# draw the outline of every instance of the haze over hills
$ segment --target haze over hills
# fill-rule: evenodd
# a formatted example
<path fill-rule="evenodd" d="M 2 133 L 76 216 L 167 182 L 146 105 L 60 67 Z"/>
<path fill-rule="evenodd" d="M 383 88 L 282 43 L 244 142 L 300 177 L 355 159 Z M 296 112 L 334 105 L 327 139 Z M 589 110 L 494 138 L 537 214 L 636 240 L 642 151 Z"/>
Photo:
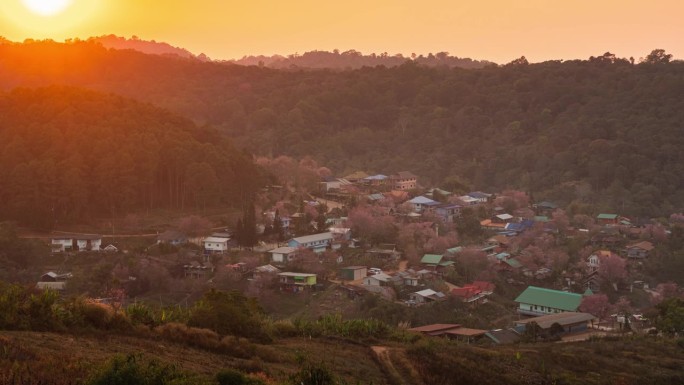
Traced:
<path fill-rule="evenodd" d="M 587 204 L 632 215 L 654 215 L 670 213 L 684 207 L 683 183 L 684 155 L 678 149 L 684 144 L 682 96 L 684 92 L 684 63 L 671 61 L 665 52 L 657 52 L 644 63 L 636 65 L 608 53 L 590 59 L 528 65 L 524 60 L 506 66 L 477 69 L 430 68 L 410 62 L 389 68 L 383 66 L 344 71 L 314 70 L 277 70 L 142 54 L 128 50 L 108 50 L 93 42 L 66 43 L 36 42 L 0 46 L 0 88 L 11 89 L 18 86 L 73 85 L 114 93 L 149 102 L 199 122 L 211 124 L 230 136 L 236 144 L 257 155 L 302 157 L 310 155 L 340 175 L 356 170 L 387 173 L 410 169 L 425 183 L 440 184 L 447 188 L 499 189 L 515 187 L 564 204 Z"/>

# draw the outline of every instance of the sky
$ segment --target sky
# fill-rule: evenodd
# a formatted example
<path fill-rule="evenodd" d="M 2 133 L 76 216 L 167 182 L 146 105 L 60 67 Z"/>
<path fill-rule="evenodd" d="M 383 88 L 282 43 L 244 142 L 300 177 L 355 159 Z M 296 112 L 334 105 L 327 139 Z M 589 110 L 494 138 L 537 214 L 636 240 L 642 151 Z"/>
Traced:
<path fill-rule="evenodd" d="M 0 0 L 0 35 L 12 41 L 49 38 L 58 41 L 111 34 L 165 42 L 187 49 L 196 54 L 203 53 L 214 59 L 231 59 L 249 55 L 292 54 L 315 50 L 356 50 L 363 53 L 420 54 L 447 52 L 455 56 L 505 63 L 524 55 L 531 62 L 558 59 L 586 59 L 609 51 L 620 57 L 642 58 L 655 48 L 662 48 L 679 59 L 684 58 L 684 0 L 467 0 L 344 0 L 76 0 Z M 27 10 L 25 3 L 55 5 L 66 4 L 66 9 L 49 17 Z"/>

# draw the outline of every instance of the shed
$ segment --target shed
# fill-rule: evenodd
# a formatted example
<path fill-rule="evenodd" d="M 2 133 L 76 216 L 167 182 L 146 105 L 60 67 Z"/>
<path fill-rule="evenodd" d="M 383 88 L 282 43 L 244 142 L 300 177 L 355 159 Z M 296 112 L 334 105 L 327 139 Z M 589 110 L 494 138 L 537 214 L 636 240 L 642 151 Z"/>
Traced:
<path fill-rule="evenodd" d="M 340 269 L 340 275 L 339 273 L 341 279 L 351 281 L 363 279 L 367 274 L 367 266 L 347 266 L 349 267 L 344 267 Z"/>

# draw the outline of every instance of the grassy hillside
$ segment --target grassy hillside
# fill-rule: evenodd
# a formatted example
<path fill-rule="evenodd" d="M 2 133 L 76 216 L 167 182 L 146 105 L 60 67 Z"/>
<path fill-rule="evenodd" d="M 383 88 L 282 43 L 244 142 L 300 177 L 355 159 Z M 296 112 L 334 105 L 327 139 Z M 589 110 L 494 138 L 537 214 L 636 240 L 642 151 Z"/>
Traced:
<path fill-rule="evenodd" d="M 248 355 L 213 352 L 163 340 L 110 334 L 81 335 L 23 332 L 0 332 L 0 361 L 1 383 L 36 384 L 77 384 L 99 370 L 106 361 L 117 355 L 142 355 L 141 360 L 156 360 L 164 364 L 172 364 L 199 383 L 212 383 L 215 374 L 225 369 L 233 369 L 273 384 L 291 383 L 291 376 L 300 371 L 309 362 L 321 364 L 335 376 L 337 383 L 356 384 L 436 384 L 636 384 L 676 384 L 684 380 L 684 349 L 671 341 L 638 339 L 599 340 L 591 342 L 504 346 L 496 348 L 473 347 L 436 339 L 422 339 L 410 345 L 377 341 L 376 345 L 359 344 L 337 339 L 315 338 L 287 338 L 268 345 L 256 345 Z"/>

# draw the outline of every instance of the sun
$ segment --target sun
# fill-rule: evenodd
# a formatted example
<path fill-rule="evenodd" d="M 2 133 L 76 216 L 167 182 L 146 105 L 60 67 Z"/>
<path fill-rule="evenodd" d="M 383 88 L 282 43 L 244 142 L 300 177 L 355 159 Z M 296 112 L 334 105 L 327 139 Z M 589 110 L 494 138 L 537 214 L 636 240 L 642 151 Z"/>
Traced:
<path fill-rule="evenodd" d="M 34 13 L 43 16 L 51 16 L 56 15 L 62 12 L 68 8 L 72 4 L 72 0 L 21 0 L 24 6 Z"/>

